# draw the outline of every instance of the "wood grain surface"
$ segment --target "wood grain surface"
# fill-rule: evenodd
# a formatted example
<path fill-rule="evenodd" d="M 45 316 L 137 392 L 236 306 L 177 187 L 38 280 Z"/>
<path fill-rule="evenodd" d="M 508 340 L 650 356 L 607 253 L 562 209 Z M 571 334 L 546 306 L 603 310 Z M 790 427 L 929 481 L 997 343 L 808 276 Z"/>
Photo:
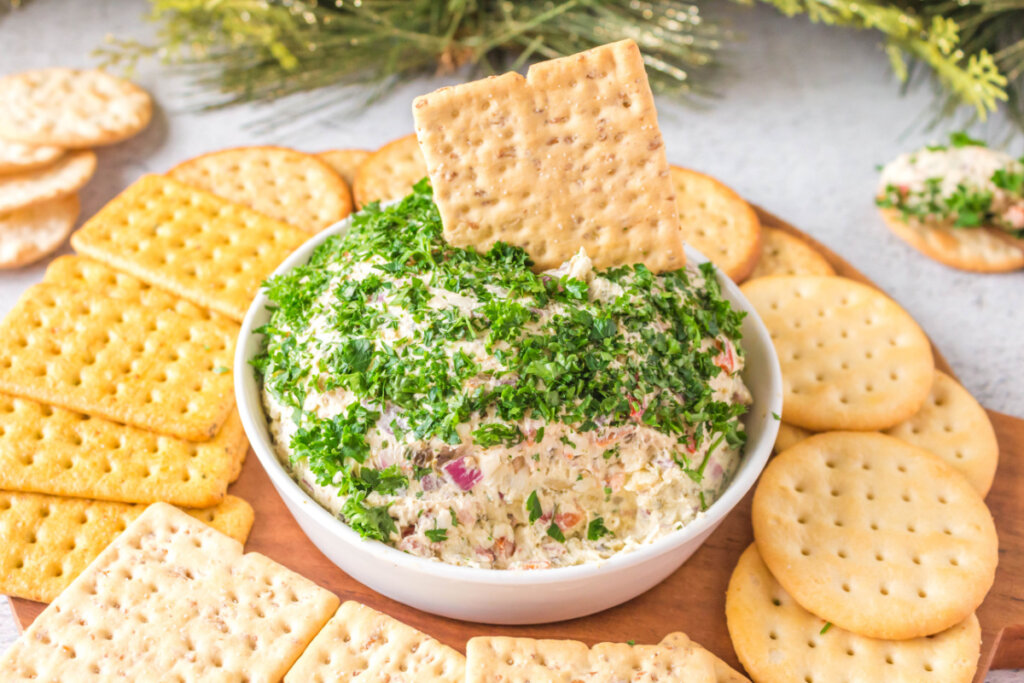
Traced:
<path fill-rule="evenodd" d="M 753 541 L 750 520 L 751 492 L 731 513 L 692 558 L 661 584 L 627 603 L 589 617 L 541 626 L 492 626 L 455 621 L 420 612 L 375 593 L 339 570 L 305 537 L 274 490 L 256 457 L 250 453 L 240 478 L 229 491 L 248 500 L 256 510 L 256 519 L 246 550 L 260 552 L 321 584 L 345 599 L 358 600 L 390 614 L 461 650 L 470 636 L 488 634 L 577 639 L 592 643 L 604 641 L 655 643 L 670 631 L 681 630 L 735 666 L 739 666 L 726 629 L 724 613 L 725 590 L 732 570 L 741 552 Z M 978 612 L 983 631 L 982 651 L 975 682 L 981 683 L 990 668 L 1024 668 L 1024 466 L 1020 454 L 1024 453 L 1024 420 L 989 411 L 1000 445 L 999 469 L 986 501 L 994 515 L 1000 542 L 1000 561 L 994 586 Z M 840 275 L 869 283 L 863 275 L 831 251 L 773 215 L 758 209 L 763 225 L 782 229 L 808 241 L 827 256 Z M 26 627 L 46 605 L 18 599 L 11 601 L 21 624 Z M 938 351 L 935 363 L 945 371 L 952 372 Z"/>

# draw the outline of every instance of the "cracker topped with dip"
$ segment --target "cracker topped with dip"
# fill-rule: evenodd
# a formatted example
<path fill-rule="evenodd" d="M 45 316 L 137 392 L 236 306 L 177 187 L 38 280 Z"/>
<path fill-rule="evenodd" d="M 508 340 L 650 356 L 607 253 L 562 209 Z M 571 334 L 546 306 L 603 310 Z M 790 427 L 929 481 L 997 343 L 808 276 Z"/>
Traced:
<path fill-rule="evenodd" d="M 713 266 L 683 265 L 671 187 L 642 67 L 635 45 L 619 43 L 576 57 L 535 66 L 529 79 L 501 77 L 444 92 L 443 99 L 468 122 L 468 110 L 488 87 L 509 86 L 504 106 L 522 106 L 527 96 L 544 101 L 548 117 L 609 106 L 597 94 L 615 92 L 614 106 L 624 118 L 579 146 L 558 142 L 562 166 L 542 168 L 544 196 L 561 196 L 545 217 L 527 211 L 510 232 L 507 212 L 492 213 L 491 194 L 510 184 L 516 165 L 502 160 L 476 164 L 474 192 L 440 160 L 449 146 L 428 130 L 437 123 L 432 94 L 416 114 L 434 189 L 424 180 L 403 200 L 383 207 L 373 202 L 352 217 L 347 233 L 329 237 L 304 264 L 271 280 L 266 289 L 273 308 L 256 366 L 263 380 L 263 400 L 278 455 L 309 495 L 361 534 L 410 553 L 458 565 L 498 569 L 559 567 L 595 561 L 650 543 L 698 519 L 723 491 L 741 458 L 745 435 L 742 419 L 752 399 L 742 379 L 741 314 L 722 296 Z M 610 181 L 589 158 L 638 158 L 634 140 L 611 131 L 643 122 L 649 163 L 639 163 L 643 184 L 634 188 L 643 215 L 626 212 L 627 223 L 607 222 L 608 212 L 563 203 L 577 191 Z M 513 155 L 520 161 L 547 154 L 516 129 Z M 467 132 L 482 145 L 497 145 L 502 127 L 478 125 Z M 602 117 L 588 113 L 559 126 L 564 137 Z M 457 193 L 463 206 L 479 230 L 450 212 Z M 567 90 L 553 82 L 556 73 L 578 85 Z M 573 210 L 587 219 L 571 220 Z"/>

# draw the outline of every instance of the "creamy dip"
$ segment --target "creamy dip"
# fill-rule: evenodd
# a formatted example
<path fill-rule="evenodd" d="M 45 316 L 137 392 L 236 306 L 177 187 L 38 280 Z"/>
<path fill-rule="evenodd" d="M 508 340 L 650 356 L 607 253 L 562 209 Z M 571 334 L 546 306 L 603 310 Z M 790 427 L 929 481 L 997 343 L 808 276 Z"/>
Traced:
<path fill-rule="evenodd" d="M 737 467 L 745 437 L 741 420 L 751 397 L 739 374 L 744 364 L 739 331 L 742 316 L 723 299 L 709 266 L 656 275 L 639 265 L 596 271 L 583 250 L 556 270 L 534 274 L 524 251 L 500 243 L 484 254 L 447 245 L 426 182 L 410 197 L 385 209 L 372 205 L 354 217 L 348 234 L 328 239 L 304 266 L 267 283 L 267 294 L 274 304 L 263 352 L 254 363 L 263 378 L 263 399 L 278 455 L 307 493 L 365 537 L 377 539 L 409 553 L 458 565 L 502 569 L 546 568 L 595 561 L 650 542 L 697 519 L 713 503 Z"/>
<path fill-rule="evenodd" d="M 951 224 L 956 227 L 995 227 L 1012 232 L 1024 231 L 1024 163 L 1001 151 L 991 149 L 962 135 L 954 135 L 952 146 L 934 146 L 899 156 L 882 169 L 878 194 L 879 206 L 898 209 L 908 218 Z"/>

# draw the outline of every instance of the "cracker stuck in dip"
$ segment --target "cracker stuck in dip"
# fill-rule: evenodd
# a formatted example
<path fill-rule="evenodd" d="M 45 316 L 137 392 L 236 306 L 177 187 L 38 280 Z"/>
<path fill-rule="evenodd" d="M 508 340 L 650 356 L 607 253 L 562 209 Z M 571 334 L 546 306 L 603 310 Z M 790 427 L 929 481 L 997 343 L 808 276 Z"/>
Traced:
<path fill-rule="evenodd" d="M 646 544 L 693 522 L 715 501 L 737 467 L 746 435 L 740 419 L 752 399 L 742 380 L 741 315 L 722 297 L 710 264 L 657 274 L 638 264 L 595 271 L 583 250 L 556 269 L 535 274 L 524 250 L 499 242 L 484 253 L 448 245 L 426 181 L 410 197 L 383 209 L 374 204 L 354 216 L 347 234 L 328 238 L 304 265 L 269 281 L 266 290 L 274 309 L 264 329 L 265 347 L 254 363 L 263 380 L 263 398 L 278 456 L 305 490 L 358 533 L 416 555 L 456 565 L 501 569 L 547 568 L 597 561 Z"/>

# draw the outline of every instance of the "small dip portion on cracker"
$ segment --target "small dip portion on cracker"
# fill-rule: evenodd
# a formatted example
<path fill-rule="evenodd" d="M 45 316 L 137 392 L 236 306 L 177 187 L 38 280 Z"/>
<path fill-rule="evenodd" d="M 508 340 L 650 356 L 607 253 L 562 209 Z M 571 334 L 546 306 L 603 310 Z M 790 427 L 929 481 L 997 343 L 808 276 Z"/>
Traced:
<path fill-rule="evenodd" d="M 443 221 L 446 239 L 453 245 L 483 249 L 502 241 L 525 249 L 539 270 L 558 267 L 583 247 L 597 268 L 642 262 L 654 272 L 679 269 L 686 261 L 672 181 L 643 60 L 635 42 L 626 40 L 532 66 L 525 78 L 514 72 L 437 91 L 414 100 L 416 131 Z"/>
<path fill-rule="evenodd" d="M 689 524 L 714 502 L 736 468 L 745 436 L 740 418 L 751 398 L 740 376 L 744 360 L 738 341 L 742 316 L 722 297 L 710 263 L 657 275 L 641 264 L 598 270 L 582 248 L 560 267 L 536 273 L 525 250 L 500 243 L 483 252 L 448 245 L 426 182 L 411 196 L 384 209 L 375 204 L 355 215 L 347 235 L 330 238 L 312 254 L 309 263 L 270 281 L 266 289 L 273 304 L 264 353 L 256 359 L 277 451 L 304 489 L 363 536 L 378 539 L 410 553 L 460 565 L 488 568 L 536 568 L 580 564 L 639 547 Z"/>

